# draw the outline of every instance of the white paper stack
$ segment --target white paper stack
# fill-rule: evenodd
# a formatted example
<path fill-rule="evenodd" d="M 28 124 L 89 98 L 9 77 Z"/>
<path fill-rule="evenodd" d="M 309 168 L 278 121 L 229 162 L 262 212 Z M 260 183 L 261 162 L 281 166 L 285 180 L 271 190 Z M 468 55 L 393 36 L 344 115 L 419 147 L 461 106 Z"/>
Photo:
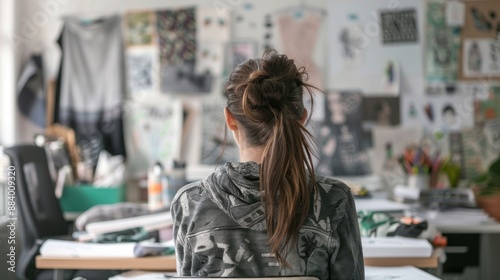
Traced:
<path fill-rule="evenodd" d="M 363 254 L 365 258 L 395 258 L 399 257 L 404 258 L 426 258 L 432 256 L 432 246 L 426 239 L 422 239 L 399 237 L 378 237 L 374 238 L 368 237 L 363 237 L 362 240 Z"/>
<path fill-rule="evenodd" d="M 365 266 L 365 280 L 386 279 L 394 279 L 417 280 L 437 280 L 440 279 L 436 277 L 412 266 L 388 267 L 377 267 Z"/>
<path fill-rule="evenodd" d="M 111 243 L 86 243 L 74 241 L 58 240 L 49 239 L 43 243 L 40 249 L 40 255 L 48 257 L 75 257 L 90 258 L 94 257 L 103 258 L 126 258 L 141 257 L 151 255 L 161 255 L 165 250 L 174 248 L 174 241 L 172 240 L 160 243 L 149 242 L 147 241 L 136 243 L 137 242 Z"/>
<path fill-rule="evenodd" d="M 120 231 L 138 227 L 143 227 L 146 231 L 150 231 L 170 227 L 173 223 L 172 218 L 170 212 L 161 212 L 159 213 L 146 215 L 128 218 L 99 222 L 90 223 L 86 225 L 85 229 L 89 235 L 95 236 L 101 234 Z"/>

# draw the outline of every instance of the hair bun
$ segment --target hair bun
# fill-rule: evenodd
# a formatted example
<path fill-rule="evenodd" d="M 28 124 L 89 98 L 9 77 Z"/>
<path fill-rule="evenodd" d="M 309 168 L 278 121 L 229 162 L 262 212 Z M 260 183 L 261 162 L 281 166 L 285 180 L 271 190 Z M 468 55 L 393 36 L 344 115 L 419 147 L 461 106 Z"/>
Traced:
<path fill-rule="evenodd" d="M 250 99 L 250 103 L 255 106 L 270 106 L 277 109 L 281 109 L 284 104 L 284 97 L 285 97 L 287 88 L 285 83 L 275 78 L 271 78 L 269 74 L 262 70 L 258 70 L 250 74 L 248 85 L 247 89 L 249 94 L 248 97 Z"/>

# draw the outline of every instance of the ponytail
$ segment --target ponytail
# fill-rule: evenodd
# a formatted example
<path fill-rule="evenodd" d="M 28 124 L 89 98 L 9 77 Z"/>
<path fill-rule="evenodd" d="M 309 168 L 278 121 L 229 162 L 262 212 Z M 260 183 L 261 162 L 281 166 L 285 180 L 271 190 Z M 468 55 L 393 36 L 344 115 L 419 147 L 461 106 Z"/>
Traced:
<path fill-rule="evenodd" d="M 264 194 L 263 199 L 265 209 L 266 223 L 270 240 L 271 249 L 280 263 L 288 265 L 280 252 L 289 244 L 295 244 L 300 229 L 309 211 L 311 192 L 314 188 L 314 180 L 308 180 L 308 173 L 314 179 L 314 170 L 312 166 L 311 150 L 306 139 L 310 134 L 299 121 L 284 119 L 281 114 L 275 123 L 272 135 L 265 146 L 260 171 L 260 187 Z"/>
<path fill-rule="evenodd" d="M 304 67 L 297 68 L 293 60 L 284 55 L 279 55 L 274 50 L 264 54 L 263 58 L 259 60 L 248 60 L 236 67 L 230 77 L 225 89 L 228 99 L 228 109 L 240 124 L 245 135 L 245 140 L 251 145 L 264 147 L 260 168 L 260 186 L 265 213 L 267 230 L 271 251 L 280 263 L 289 266 L 282 253 L 288 249 L 290 244 L 296 243 L 300 229 L 308 214 L 311 202 L 311 194 L 316 190 L 311 147 L 312 136 L 303 124 L 306 113 L 303 102 L 304 88 L 312 99 L 312 91 L 314 87 L 306 83 L 307 75 Z"/>

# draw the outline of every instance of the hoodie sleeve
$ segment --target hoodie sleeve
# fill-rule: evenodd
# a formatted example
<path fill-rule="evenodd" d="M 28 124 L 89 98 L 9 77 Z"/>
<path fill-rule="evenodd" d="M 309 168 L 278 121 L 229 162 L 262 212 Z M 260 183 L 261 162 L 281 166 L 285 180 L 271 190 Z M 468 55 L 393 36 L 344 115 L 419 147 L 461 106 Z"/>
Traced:
<path fill-rule="evenodd" d="M 188 225 L 183 214 L 183 202 L 187 203 L 187 195 L 185 191 L 173 201 L 171 207 L 171 213 L 173 221 L 173 234 L 175 243 L 176 263 L 176 269 L 178 276 L 190 276 L 191 266 L 191 257 L 190 255 L 192 251 L 189 247 L 189 242 L 186 242 L 185 238 L 187 230 Z"/>
<path fill-rule="evenodd" d="M 350 191 L 346 192 L 347 198 L 347 202 L 345 205 L 345 214 L 337 229 L 338 239 L 338 251 L 336 255 L 330 259 L 330 279 L 365 279 L 364 274 L 364 261 L 359 228 L 354 200 Z"/>

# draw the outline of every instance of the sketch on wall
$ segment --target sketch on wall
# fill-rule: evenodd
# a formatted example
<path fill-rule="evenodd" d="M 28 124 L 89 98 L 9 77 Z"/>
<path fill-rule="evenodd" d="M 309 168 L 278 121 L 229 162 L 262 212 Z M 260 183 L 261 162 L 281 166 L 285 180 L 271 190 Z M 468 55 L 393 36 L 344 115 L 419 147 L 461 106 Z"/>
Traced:
<path fill-rule="evenodd" d="M 203 105 L 202 132 L 201 163 L 207 165 L 214 165 L 223 164 L 226 162 L 239 162 L 239 149 L 230 131 L 226 128 L 224 116 L 224 106 L 221 100 L 220 102 L 208 102 Z"/>
<path fill-rule="evenodd" d="M 217 76 L 223 74 L 224 60 L 224 50 L 225 46 L 230 40 L 231 23 L 230 13 L 219 13 L 216 9 L 210 8 L 197 8 L 196 19 L 197 28 L 196 37 L 197 44 L 196 55 L 196 73 L 200 75 L 208 73 L 212 76 Z"/>
<path fill-rule="evenodd" d="M 402 10 L 393 11 L 389 10 L 385 10 L 380 13 L 382 30 L 382 41 L 385 43 L 410 42 L 414 42 L 418 41 L 418 34 L 417 15 L 415 9 L 406 9 Z"/>
<path fill-rule="evenodd" d="M 128 47 L 137 46 L 152 46 L 154 43 L 155 33 L 154 12 L 148 11 L 142 12 L 130 12 L 125 15 L 125 26 L 126 42 Z"/>
<path fill-rule="evenodd" d="M 462 51 L 461 55 L 462 61 L 460 65 L 460 78 L 463 80 L 479 80 L 500 81 L 500 5 L 492 1 L 465 1 L 465 19 L 462 31 Z"/>
<path fill-rule="evenodd" d="M 454 83 L 458 78 L 458 65 L 460 45 L 460 35 L 461 29 L 458 27 L 450 27 L 446 21 L 446 1 L 431 1 L 427 3 L 426 39 L 425 62 L 426 81 L 429 83 Z"/>
<path fill-rule="evenodd" d="M 159 80 L 158 79 L 155 74 L 158 71 L 155 71 L 157 54 L 154 48 L 147 48 L 143 49 L 128 49 L 126 54 L 127 58 L 127 62 L 128 84 L 129 92 L 131 96 L 138 95 L 136 94 L 155 91 L 156 87 L 155 83 Z"/>
<path fill-rule="evenodd" d="M 128 101 L 125 107 L 126 111 L 124 117 L 125 130 L 127 137 L 125 137 L 128 157 L 128 171 L 131 177 L 138 177 L 147 175 L 147 168 L 157 162 L 161 162 L 164 167 L 168 168 L 172 166 L 174 160 L 179 160 L 181 147 L 183 109 L 181 101 L 162 95 L 147 95 L 147 97 L 136 101 Z"/>
<path fill-rule="evenodd" d="M 422 59 L 417 55 L 407 55 L 411 53 L 423 53 L 424 49 L 423 39 L 383 43 L 384 29 L 382 22 L 382 13 L 390 13 L 385 17 L 388 22 L 385 32 L 389 32 L 394 29 L 394 21 L 400 20 L 400 16 L 392 16 L 394 12 L 409 11 L 403 18 L 411 18 L 415 25 L 413 38 L 422 38 L 424 22 L 425 8 L 423 1 L 401 0 L 397 10 L 389 10 L 387 1 L 383 0 L 364 1 L 358 0 L 345 1 L 339 0 L 333 0 L 329 2 L 328 19 L 328 35 L 329 61 L 329 78 L 327 82 L 327 88 L 340 90 L 345 89 L 351 89 L 360 91 L 365 95 L 397 95 L 401 92 L 410 95 L 419 95 L 424 91 L 424 87 L 420 80 L 424 72 Z M 397 40 L 397 33 L 390 40 Z M 392 26 L 388 24 L 392 21 Z"/>
<path fill-rule="evenodd" d="M 185 93 L 210 92 L 213 78 L 210 73 L 198 74 L 195 73 L 197 41 L 196 40 L 196 9 L 190 7 L 189 9 L 165 10 L 156 12 L 159 47 L 160 63 L 161 92 L 168 93 Z"/>

